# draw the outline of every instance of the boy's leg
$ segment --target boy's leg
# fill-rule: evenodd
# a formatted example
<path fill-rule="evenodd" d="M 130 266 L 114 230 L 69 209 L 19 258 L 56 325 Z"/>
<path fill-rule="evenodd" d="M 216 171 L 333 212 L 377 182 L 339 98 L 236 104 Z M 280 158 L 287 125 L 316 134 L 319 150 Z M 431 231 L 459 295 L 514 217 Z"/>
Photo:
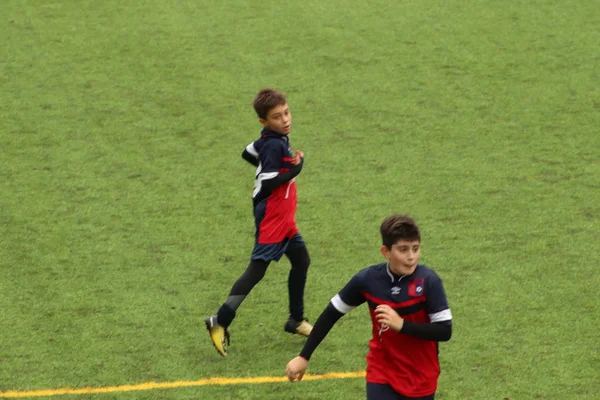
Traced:
<path fill-rule="evenodd" d="M 310 263 L 310 257 L 306 246 L 296 248 L 288 249 L 286 255 L 290 261 L 291 267 L 288 277 L 289 309 L 291 318 L 297 321 L 302 321 L 304 318 L 304 293 L 307 277 L 307 273 Z"/>
<path fill-rule="evenodd" d="M 205 324 L 207 328 L 212 342 L 219 354 L 223 356 L 227 356 L 227 348 L 229 344 L 229 334 L 227 329 L 235 317 L 236 311 L 255 285 L 264 277 L 267 268 L 270 262 L 261 260 L 251 260 L 246 270 L 234 284 L 226 301 L 220 308 L 217 314 L 211 316 L 205 319 Z"/>
<path fill-rule="evenodd" d="M 310 257 L 306 245 L 299 234 L 293 237 L 285 253 L 291 264 L 291 268 L 288 277 L 289 308 L 290 318 L 284 327 L 287 332 L 300 334 L 308 336 L 313 327 L 304 319 L 304 293 L 307 277 L 307 272 L 310 265 Z"/>
<path fill-rule="evenodd" d="M 246 297 L 260 280 L 264 277 L 270 262 L 262 260 L 251 260 L 247 268 L 237 281 L 233 285 L 228 297 L 225 302 L 220 308 L 217 314 L 217 320 L 218 324 L 226 328 L 231 324 L 235 316 L 237 310 Z"/>

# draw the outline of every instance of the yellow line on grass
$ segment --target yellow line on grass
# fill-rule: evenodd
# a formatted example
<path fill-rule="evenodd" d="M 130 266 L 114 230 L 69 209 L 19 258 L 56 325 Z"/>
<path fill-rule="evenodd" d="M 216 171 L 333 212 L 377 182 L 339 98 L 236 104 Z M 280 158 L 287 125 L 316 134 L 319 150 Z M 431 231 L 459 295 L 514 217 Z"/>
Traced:
<path fill-rule="evenodd" d="M 193 381 L 155 382 L 149 382 L 132 385 L 113 386 L 93 388 L 83 388 L 77 389 L 69 388 L 40 390 L 30 391 L 12 391 L 0 392 L 0 398 L 13 398 L 42 397 L 64 395 L 94 394 L 135 391 L 189 387 L 199 386 L 253 384 L 285 382 L 288 378 L 282 377 L 264 376 L 266 377 L 233 378 L 215 377 Z M 363 377 L 365 376 L 365 371 L 359 372 L 349 372 L 329 373 L 318 375 L 305 375 L 303 380 L 345 379 Z"/>

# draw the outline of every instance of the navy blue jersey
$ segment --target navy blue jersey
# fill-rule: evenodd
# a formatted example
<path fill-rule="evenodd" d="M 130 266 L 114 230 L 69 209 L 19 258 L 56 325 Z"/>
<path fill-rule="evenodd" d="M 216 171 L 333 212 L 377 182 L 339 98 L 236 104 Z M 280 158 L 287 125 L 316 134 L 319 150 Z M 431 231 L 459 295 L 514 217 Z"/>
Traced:
<path fill-rule="evenodd" d="M 441 279 L 433 269 L 419 263 L 412 275 L 397 278 L 391 273 L 386 262 L 363 269 L 357 273 L 337 295 L 332 298 L 331 303 L 340 313 L 346 313 L 365 302 L 368 304 L 372 322 L 372 338 L 369 343 L 370 352 L 367 357 L 367 382 L 391 385 L 395 391 L 409 397 L 418 397 L 430 395 L 436 391 L 439 368 L 437 342 L 423 339 L 390 330 L 388 326 L 382 326 L 376 319 L 375 309 L 378 305 L 385 304 L 391 306 L 404 320 L 419 323 L 450 321 L 452 317 Z"/>
<path fill-rule="evenodd" d="M 288 136 L 263 129 L 261 137 L 246 147 L 248 153 L 258 159 L 258 166 L 256 171 L 253 198 L 255 206 L 255 216 L 257 227 L 257 243 L 262 244 L 278 243 L 291 238 L 298 233 L 295 218 L 297 203 L 297 195 L 295 178 L 270 191 L 263 188 L 262 182 L 276 177 L 281 173 L 288 172 L 292 166 L 293 158 Z"/>

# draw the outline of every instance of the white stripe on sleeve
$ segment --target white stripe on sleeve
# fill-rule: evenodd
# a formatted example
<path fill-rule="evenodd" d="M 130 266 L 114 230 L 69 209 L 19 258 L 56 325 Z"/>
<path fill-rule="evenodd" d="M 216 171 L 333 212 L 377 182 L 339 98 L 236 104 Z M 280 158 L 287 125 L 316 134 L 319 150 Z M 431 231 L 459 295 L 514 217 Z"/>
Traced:
<path fill-rule="evenodd" d="M 344 314 L 345 314 L 351 311 L 356 308 L 355 306 L 351 306 L 345 303 L 337 293 L 331 300 L 332 305 L 340 312 Z"/>
<path fill-rule="evenodd" d="M 277 172 L 267 172 L 265 173 L 259 173 L 255 181 L 255 188 L 253 193 L 253 197 L 254 197 L 259 193 L 262 188 L 262 181 L 274 178 L 280 174 Z"/>
<path fill-rule="evenodd" d="M 253 143 L 251 143 L 246 147 L 246 151 L 256 158 L 258 158 L 259 155 L 254 146 Z"/>
<path fill-rule="evenodd" d="M 268 180 L 274 178 L 280 174 L 277 172 L 264 172 L 266 173 L 261 173 L 259 174 L 257 179 L 261 181 L 266 180 Z"/>
<path fill-rule="evenodd" d="M 445 321 L 452 320 L 452 315 L 450 309 L 446 309 L 439 312 L 431 314 L 429 314 L 430 322 L 434 323 L 435 322 L 440 322 Z"/>

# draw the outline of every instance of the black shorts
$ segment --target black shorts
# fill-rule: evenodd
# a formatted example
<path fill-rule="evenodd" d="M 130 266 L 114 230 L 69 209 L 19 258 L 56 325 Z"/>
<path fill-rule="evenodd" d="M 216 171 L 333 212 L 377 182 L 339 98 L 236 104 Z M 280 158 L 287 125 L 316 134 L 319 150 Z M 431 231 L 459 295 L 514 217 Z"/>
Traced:
<path fill-rule="evenodd" d="M 394 391 L 390 385 L 384 384 L 379 384 L 371 383 L 367 382 L 367 389 L 366 387 L 367 395 L 367 400 L 434 400 L 435 393 L 431 395 L 423 397 L 407 397 L 400 394 Z"/>
<path fill-rule="evenodd" d="M 290 238 L 277 243 L 269 244 L 263 244 L 255 243 L 250 260 L 263 260 L 267 262 L 274 261 L 279 261 L 288 249 L 298 248 L 306 246 L 304 241 L 301 235 L 298 233 Z"/>

